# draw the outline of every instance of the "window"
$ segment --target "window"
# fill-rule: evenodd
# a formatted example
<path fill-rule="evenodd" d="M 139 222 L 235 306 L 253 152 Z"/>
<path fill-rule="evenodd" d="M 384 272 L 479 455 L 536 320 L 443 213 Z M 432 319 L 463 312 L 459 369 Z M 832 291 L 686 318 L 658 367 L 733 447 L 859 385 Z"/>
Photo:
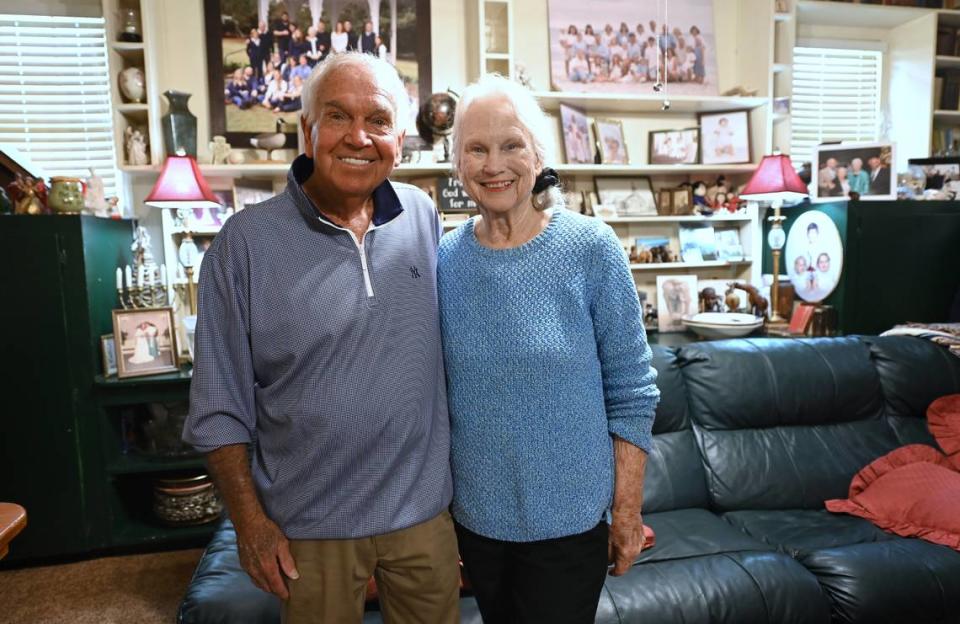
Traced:
<path fill-rule="evenodd" d="M 88 177 L 90 167 L 103 179 L 107 197 L 117 195 L 117 176 L 105 27 L 104 18 L 0 15 L 0 144 L 11 145 L 24 154 L 48 176 Z"/>
<path fill-rule="evenodd" d="M 875 141 L 880 138 L 882 65 L 882 52 L 875 50 L 843 49 L 815 47 L 794 47 L 791 125 L 791 157 L 797 167 L 812 159 L 812 148 L 825 141 Z"/>

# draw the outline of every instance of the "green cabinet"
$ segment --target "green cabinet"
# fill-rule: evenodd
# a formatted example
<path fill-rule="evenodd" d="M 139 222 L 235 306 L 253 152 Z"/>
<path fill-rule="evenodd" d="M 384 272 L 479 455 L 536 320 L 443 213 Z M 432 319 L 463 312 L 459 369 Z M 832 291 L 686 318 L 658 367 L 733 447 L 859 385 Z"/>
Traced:
<path fill-rule="evenodd" d="M 121 380 L 103 378 L 99 336 L 112 333 L 111 310 L 116 306 L 115 268 L 131 263 L 132 222 L 81 216 L 0 216 L 0 265 L 5 268 L 1 294 L 7 299 L 0 309 L 0 377 L 3 381 L 5 400 L 0 415 L 0 500 L 15 502 L 27 508 L 28 525 L 13 543 L 5 563 L 162 541 L 198 540 L 210 534 L 211 528 L 168 529 L 150 519 L 150 478 L 159 473 L 201 468 L 200 458 L 153 459 L 126 455 L 119 424 L 120 405 L 138 405 L 157 400 L 186 401 L 189 390 L 189 373 Z"/>

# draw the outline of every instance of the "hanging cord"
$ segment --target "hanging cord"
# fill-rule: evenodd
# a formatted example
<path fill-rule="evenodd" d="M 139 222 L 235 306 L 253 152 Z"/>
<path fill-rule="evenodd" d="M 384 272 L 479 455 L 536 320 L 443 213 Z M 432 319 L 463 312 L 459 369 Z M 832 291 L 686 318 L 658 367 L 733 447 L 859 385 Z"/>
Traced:
<path fill-rule="evenodd" d="M 668 75 L 668 69 L 666 65 L 666 57 L 669 46 L 670 29 L 669 22 L 669 0 L 664 0 L 664 20 L 663 27 L 665 31 L 664 44 L 665 42 L 663 69 L 663 94 L 664 98 L 661 109 L 665 111 L 670 109 L 670 102 L 667 95 L 669 78 Z"/>

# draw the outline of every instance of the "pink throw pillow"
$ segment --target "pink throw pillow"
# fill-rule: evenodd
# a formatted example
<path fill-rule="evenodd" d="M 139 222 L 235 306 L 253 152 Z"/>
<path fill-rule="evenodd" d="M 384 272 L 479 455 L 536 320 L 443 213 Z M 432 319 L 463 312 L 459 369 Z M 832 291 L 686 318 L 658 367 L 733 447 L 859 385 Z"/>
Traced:
<path fill-rule="evenodd" d="M 931 433 L 945 453 L 950 457 L 956 470 L 960 471 L 960 393 L 942 397 L 936 400 L 928 407 L 927 414 L 928 425 Z"/>

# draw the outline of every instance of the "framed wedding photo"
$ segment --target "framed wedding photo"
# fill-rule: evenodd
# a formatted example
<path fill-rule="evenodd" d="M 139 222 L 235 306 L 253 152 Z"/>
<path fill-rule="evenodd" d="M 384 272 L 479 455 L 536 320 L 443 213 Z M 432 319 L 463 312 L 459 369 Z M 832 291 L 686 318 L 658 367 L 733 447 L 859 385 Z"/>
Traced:
<path fill-rule="evenodd" d="M 700 134 L 698 128 L 688 128 L 690 129 L 653 131 L 649 132 L 649 160 L 651 165 L 674 164 L 697 164 L 699 155 L 699 140 Z"/>
<path fill-rule="evenodd" d="M 117 374 L 119 378 L 132 377 L 179 371 L 178 364 L 174 318 L 172 308 L 167 307 L 121 310 L 113 310 L 114 338 L 116 342 L 116 354 Z"/>
<path fill-rule="evenodd" d="M 722 112 L 700 113 L 698 117 L 702 139 L 701 164 L 735 164 L 751 162 L 749 109 Z"/>
<path fill-rule="evenodd" d="M 598 144 L 601 154 L 601 164 L 616 164 L 627 165 L 629 161 L 621 121 L 613 119 L 596 119 L 594 124 Z"/>
<path fill-rule="evenodd" d="M 570 164 L 593 164 L 594 159 L 588 118 L 583 110 L 561 103 L 560 108 L 561 127 L 563 136 L 565 163 Z"/>

